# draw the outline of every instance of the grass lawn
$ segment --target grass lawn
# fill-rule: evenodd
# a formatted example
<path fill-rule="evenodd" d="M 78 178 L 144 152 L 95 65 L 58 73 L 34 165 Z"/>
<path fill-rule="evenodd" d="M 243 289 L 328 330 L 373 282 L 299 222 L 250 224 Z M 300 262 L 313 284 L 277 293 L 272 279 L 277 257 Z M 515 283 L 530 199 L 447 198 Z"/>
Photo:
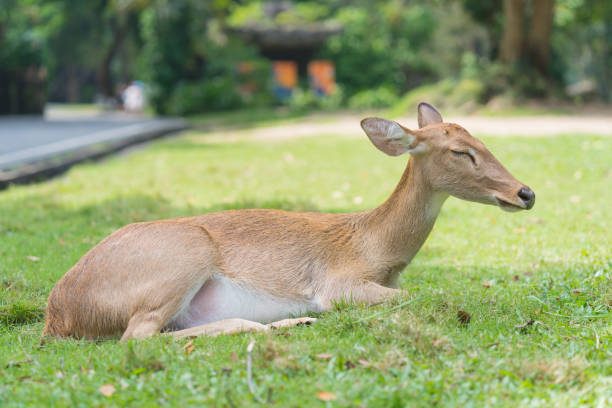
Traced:
<path fill-rule="evenodd" d="M 208 141 L 204 133 L 191 132 L 100 163 L 77 166 L 61 178 L 35 185 L 14 187 L 0 194 L 0 406 L 252 406 L 263 404 L 279 406 L 461 406 L 610 406 L 612 402 L 612 160 L 612 138 L 578 135 L 543 138 L 485 137 L 481 138 L 514 175 L 534 189 L 538 198 L 533 211 L 510 214 L 496 208 L 449 198 L 428 241 L 402 275 L 401 284 L 416 301 L 392 311 L 402 300 L 378 306 L 349 305 L 321 315 L 318 324 L 265 334 L 245 334 L 179 341 L 162 338 L 134 342 L 55 340 L 39 345 L 46 297 L 54 284 L 88 249 L 117 228 L 131 222 L 189 215 L 231 208 L 260 207 L 338 212 L 363 210 L 381 203 L 398 182 L 406 159 L 386 157 L 371 145 L 364 134 L 361 138 L 320 137 L 271 143 L 242 141 L 228 144 Z M 245 348 L 254 338 L 253 363 L 254 394 L 248 389 Z M 458 313 L 472 316 L 468 324 L 459 322 Z"/>

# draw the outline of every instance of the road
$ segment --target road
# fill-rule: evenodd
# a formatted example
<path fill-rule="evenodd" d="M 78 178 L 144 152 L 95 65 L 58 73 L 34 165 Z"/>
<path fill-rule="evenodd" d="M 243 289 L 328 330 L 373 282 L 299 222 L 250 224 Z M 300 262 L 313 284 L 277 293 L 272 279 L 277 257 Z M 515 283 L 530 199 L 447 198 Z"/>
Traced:
<path fill-rule="evenodd" d="M 185 122 L 175 119 L 153 119 L 142 116 L 111 113 L 105 114 L 95 113 L 90 115 L 79 114 L 73 115 L 48 115 L 44 117 L 28 116 L 0 117 L 0 171 L 15 170 L 27 165 L 36 164 L 46 161 L 57 161 L 57 158 L 77 153 L 86 158 L 86 154 L 82 154 L 84 150 L 90 149 L 94 146 L 99 147 L 95 152 L 100 153 L 100 147 L 107 146 L 115 149 L 122 144 L 130 144 L 134 142 L 149 139 L 162 134 L 184 128 Z"/>

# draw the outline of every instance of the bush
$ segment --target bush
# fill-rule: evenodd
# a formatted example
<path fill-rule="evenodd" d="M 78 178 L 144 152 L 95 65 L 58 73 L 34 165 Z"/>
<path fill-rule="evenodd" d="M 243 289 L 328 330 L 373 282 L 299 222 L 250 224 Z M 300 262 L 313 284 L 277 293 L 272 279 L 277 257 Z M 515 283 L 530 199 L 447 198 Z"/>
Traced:
<path fill-rule="evenodd" d="M 151 86 L 149 98 L 153 107 L 157 113 L 178 115 L 228 109 L 261 104 L 269 102 L 270 98 L 262 95 L 269 92 L 270 71 L 269 62 L 261 58 L 253 47 L 249 47 L 236 38 L 225 33 L 220 25 L 209 18 L 212 12 L 210 3 L 191 0 L 176 0 L 171 3 L 159 2 L 147 9 L 141 16 L 142 34 L 145 45 L 142 55 L 142 63 L 145 79 Z M 242 73 L 238 71 L 239 64 L 248 62 L 251 71 Z M 241 92 L 239 87 L 247 83 L 253 88 L 248 92 Z"/>
<path fill-rule="evenodd" d="M 321 58 L 332 60 L 336 67 L 336 80 L 345 87 L 346 95 L 351 96 L 362 90 L 382 87 L 393 88 L 403 93 L 413 82 L 429 77 L 433 70 L 422 56 L 422 51 L 433 33 L 435 25 L 430 8 L 418 5 L 407 7 L 397 2 L 380 3 L 376 2 L 367 2 L 368 6 L 344 8 L 340 8 L 335 15 L 336 20 L 345 27 L 341 33 L 330 38 L 320 53 Z"/>
<path fill-rule="evenodd" d="M 439 108 L 449 110 L 469 111 L 473 109 L 480 103 L 484 102 L 486 88 L 483 82 L 473 79 L 462 79 L 458 80 L 450 79 L 446 79 L 435 84 L 427 85 L 416 88 L 405 94 L 393 107 L 389 114 L 399 116 L 413 111 L 417 104 L 424 101 L 432 104 Z"/>
<path fill-rule="evenodd" d="M 240 107 L 242 103 L 240 96 L 236 91 L 236 86 L 230 77 L 218 77 L 207 81 L 193 82 L 184 82 L 178 85 L 170 95 L 166 104 L 167 113 L 173 115 L 183 115 L 199 113 L 211 110 L 221 110 Z"/>
<path fill-rule="evenodd" d="M 397 103 L 398 99 L 397 95 L 396 95 L 386 87 L 381 87 L 373 89 L 361 91 L 352 96 L 348 101 L 348 107 L 354 109 L 366 109 L 387 108 L 392 106 Z"/>
<path fill-rule="evenodd" d="M 334 94 L 326 96 L 316 94 L 316 93 L 311 90 L 307 90 L 305 91 L 299 88 L 293 91 L 292 95 L 288 102 L 288 106 L 293 110 L 302 112 L 314 109 L 332 110 L 340 108 L 343 104 L 344 101 L 342 88 L 337 85 Z"/>

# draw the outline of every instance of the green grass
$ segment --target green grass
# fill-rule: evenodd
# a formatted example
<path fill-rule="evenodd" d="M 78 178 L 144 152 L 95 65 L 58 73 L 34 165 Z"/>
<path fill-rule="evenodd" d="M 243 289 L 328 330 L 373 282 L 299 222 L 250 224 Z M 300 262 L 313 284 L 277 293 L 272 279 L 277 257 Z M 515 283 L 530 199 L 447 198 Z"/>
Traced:
<path fill-rule="evenodd" d="M 211 143 L 203 133 L 192 132 L 182 137 L 157 142 L 144 149 L 100 163 L 80 165 L 61 178 L 36 185 L 13 187 L 0 194 L 0 406 L 255 406 L 264 403 L 276 406 L 459 406 L 607 406 L 612 403 L 612 255 L 611 250 L 612 138 L 576 134 L 551 138 L 482 138 L 509 170 L 538 193 L 534 210 L 510 215 L 496 208 L 449 199 L 430 237 L 401 278 L 401 285 L 411 297 L 380 306 L 340 305 L 337 311 L 321 314 L 318 324 L 266 334 L 246 334 L 195 339 L 190 353 L 183 348 L 187 342 L 158 338 L 138 342 L 53 340 L 39 345 L 46 298 L 54 283 L 93 245 L 118 227 L 131 222 L 195 214 L 228 208 L 261 207 L 339 212 L 361 210 L 377 205 L 390 193 L 401 174 L 406 159 L 385 157 L 363 139 L 322 137 L 271 143 Z M 253 366 L 256 397 L 249 391 L 246 374 L 246 346 L 254 338 Z M 316 397 L 323 390 L 334 394 L 336 399 L 326 404 Z M 115 387 L 113 396 L 104 396 L 98 389 L 108 383 Z M 466 325 L 457 318 L 459 310 L 471 315 Z M 523 328 L 514 328 L 531 320 L 536 322 Z"/>

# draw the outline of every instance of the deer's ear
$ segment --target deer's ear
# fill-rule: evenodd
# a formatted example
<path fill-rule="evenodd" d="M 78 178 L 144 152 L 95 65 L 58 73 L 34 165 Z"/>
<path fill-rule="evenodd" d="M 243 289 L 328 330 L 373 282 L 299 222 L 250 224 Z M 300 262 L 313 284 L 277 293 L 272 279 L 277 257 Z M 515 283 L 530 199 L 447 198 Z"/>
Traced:
<path fill-rule="evenodd" d="M 361 126 L 374 145 L 383 152 L 391 156 L 398 156 L 407 152 L 412 153 L 420 150 L 418 144 L 417 137 L 410 130 L 405 128 L 393 121 L 380 118 L 366 118 L 361 121 Z"/>
<path fill-rule="evenodd" d="M 438 123 L 442 123 L 443 120 L 441 115 L 436 108 L 429 104 L 424 102 L 420 102 L 418 106 L 418 120 L 419 128 L 422 128 L 428 125 Z"/>

